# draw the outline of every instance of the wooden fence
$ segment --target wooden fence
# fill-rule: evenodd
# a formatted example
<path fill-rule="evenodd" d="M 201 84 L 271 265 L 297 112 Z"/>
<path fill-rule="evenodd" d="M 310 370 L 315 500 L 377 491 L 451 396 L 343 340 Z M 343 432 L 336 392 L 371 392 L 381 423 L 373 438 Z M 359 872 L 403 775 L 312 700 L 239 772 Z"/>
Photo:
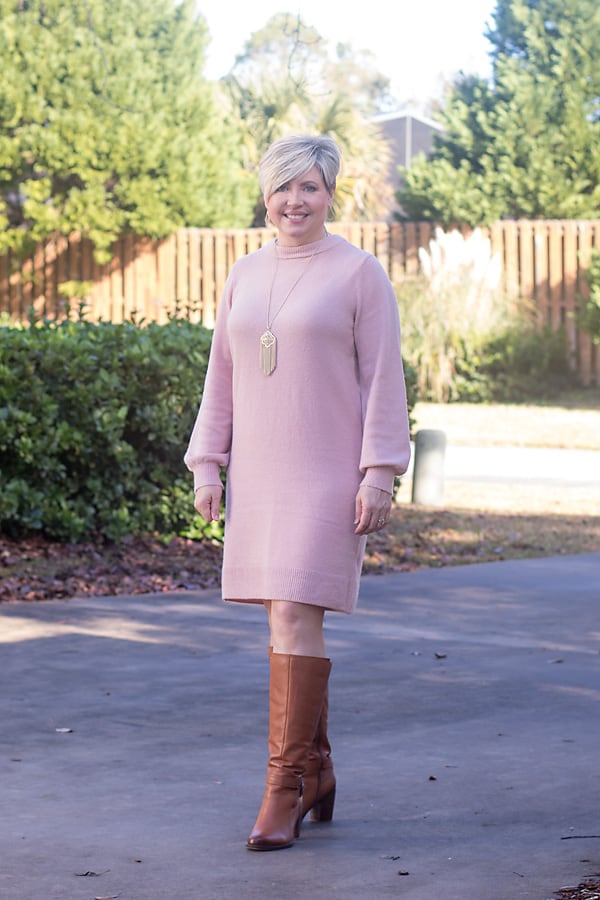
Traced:
<path fill-rule="evenodd" d="M 163 322 L 175 311 L 212 328 L 218 302 L 230 267 L 237 258 L 258 248 L 273 237 L 271 229 L 219 230 L 184 228 L 162 241 L 125 237 L 117 242 L 112 259 L 102 266 L 95 261 L 90 242 L 76 235 L 46 240 L 24 263 L 9 256 L 0 257 L 0 310 L 16 320 L 26 320 L 31 307 L 40 316 L 61 319 L 84 299 L 89 318 L 120 321 L 132 318 Z M 506 285 L 511 292 L 533 303 L 539 323 L 565 328 L 570 362 L 586 385 L 600 385 L 600 350 L 579 327 L 575 315 L 586 292 L 585 273 L 593 247 L 600 248 L 600 220 L 535 221 L 501 221 L 482 231 L 491 239 L 492 250 L 500 252 Z M 427 247 L 435 232 L 431 223 L 333 223 L 328 228 L 377 256 L 394 283 L 419 271 L 418 247 Z"/>

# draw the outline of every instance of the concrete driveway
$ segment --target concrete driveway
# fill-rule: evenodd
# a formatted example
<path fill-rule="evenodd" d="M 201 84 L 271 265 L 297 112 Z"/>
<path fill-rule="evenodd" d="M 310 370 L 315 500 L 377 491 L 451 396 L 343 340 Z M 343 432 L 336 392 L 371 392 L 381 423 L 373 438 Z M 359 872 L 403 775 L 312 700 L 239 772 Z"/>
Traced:
<path fill-rule="evenodd" d="M 264 777 L 267 716 L 266 629 L 262 609 L 222 604 L 216 592 L 101 598 L 0 606 L 0 700 L 3 713 L 0 734 L 0 897 L 4 900 L 217 900 L 402 897 L 417 900 L 545 900 L 563 885 L 574 885 L 600 869 L 600 554 L 583 556 L 496 563 L 364 578 L 359 610 L 354 616 L 330 615 L 326 623 L 332 665 L 330 729 L 339 786 L 333 823 L 326 825 L 305 824 L 300 840 L 289 850 L 266 854 L 248 853 L 243 846 L 259 805 Z"/>

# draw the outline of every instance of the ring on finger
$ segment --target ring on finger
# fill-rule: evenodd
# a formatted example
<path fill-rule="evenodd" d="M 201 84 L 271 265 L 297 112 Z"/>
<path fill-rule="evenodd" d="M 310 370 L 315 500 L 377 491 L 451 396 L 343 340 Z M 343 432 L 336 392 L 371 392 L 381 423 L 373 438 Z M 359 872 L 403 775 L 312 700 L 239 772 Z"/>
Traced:
<path fill-rule="evenodd" d="M 384 518 L 380 518 L 377 523 L 380 527 L 384 525 L 385 525 L 385 520 Z"/>

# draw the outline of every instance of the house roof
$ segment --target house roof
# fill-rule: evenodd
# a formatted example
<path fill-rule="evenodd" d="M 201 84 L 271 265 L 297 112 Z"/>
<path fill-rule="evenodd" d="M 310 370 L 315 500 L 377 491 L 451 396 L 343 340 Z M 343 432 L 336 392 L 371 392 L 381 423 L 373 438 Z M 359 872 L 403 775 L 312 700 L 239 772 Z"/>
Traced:
<path fill-rule="evenodd" d="M 372 121 L 379 124 L 411 118 L 436 131 L 443 132 L 444 128 L 440 123 L 428 117 L 409 109 L 402 109 L 391 112 L 379 114 L 373 117 Z"/>

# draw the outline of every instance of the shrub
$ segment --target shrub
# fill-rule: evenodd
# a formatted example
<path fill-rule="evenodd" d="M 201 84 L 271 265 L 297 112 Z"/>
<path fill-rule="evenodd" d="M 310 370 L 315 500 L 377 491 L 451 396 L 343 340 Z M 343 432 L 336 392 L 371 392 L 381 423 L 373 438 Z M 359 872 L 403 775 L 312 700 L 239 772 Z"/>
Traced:
<path fill-rule="evenodd" d="M 203 386 L 211 332 L 178 318 L 165 325 L 94 323 L 83 321 L 0 328 L 0 452 L 3 456 L 0 497 L 0 530 L 14 536 L 36 530 L 56 539 L 73 541 L 96 534 L 115 540 L 127 534 L 186 530 L 192 517 L 189 477 L 182 465 L 182 453 L 193 424 Z M 200 516 L 191 526 L 202 530 Z"/>
<path fill-rule="evenodd" d="M 480 381 L 485 384 L 486 394 L 485 399 L 498 402 L 519 402 L 551 399 L 564 390 L 577 385 L 576 375 L 569 368 L 565 334 L 563 329 L 554 330 L 547 326 L 540 328 L 525 320 L 515 322 L 512 326 L 486 341 L 481 351 L 481 357 L 477 375 Z"/>

